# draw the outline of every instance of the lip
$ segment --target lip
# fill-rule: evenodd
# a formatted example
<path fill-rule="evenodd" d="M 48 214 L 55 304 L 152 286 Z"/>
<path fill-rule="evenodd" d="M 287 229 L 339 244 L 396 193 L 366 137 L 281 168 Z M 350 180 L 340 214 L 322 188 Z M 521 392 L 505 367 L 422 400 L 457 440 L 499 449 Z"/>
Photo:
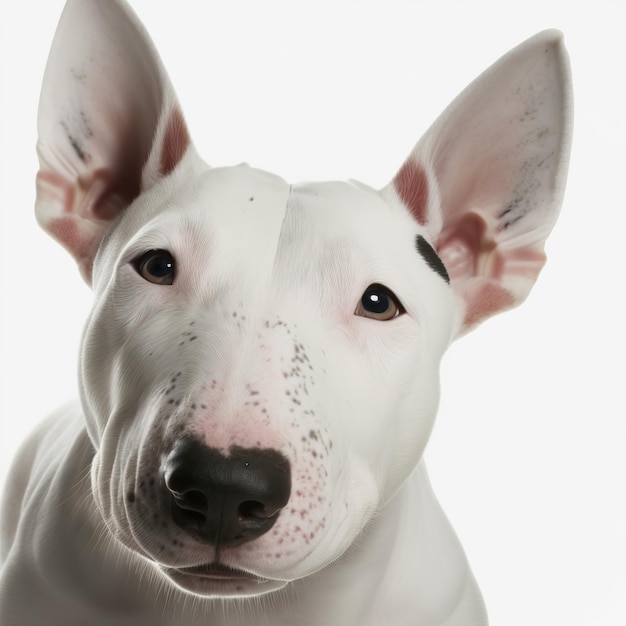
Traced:
<path fill-rule="evenodd" d="M 185 575 L 196 576 L 213 580 L 242 580 L 261 583 L 267 582 L 268 580 L 245 571 L 241 570 L 219 563 L 211 563 L 197 566 L 177 568 L 177 571 Z"/>
<path fill-rule="evenodd" d="M 173 568 L 175 567 L 162 567 L 162 572 L 180 588 L 187 592 L 206 597 L 221 597 L 232 596 L 247 597 L 261 595 L 284 587 L 287 583 L 286 581 L 267 579 L 248 572 L 219 563 L 210 563 L 196 566 Z"/>

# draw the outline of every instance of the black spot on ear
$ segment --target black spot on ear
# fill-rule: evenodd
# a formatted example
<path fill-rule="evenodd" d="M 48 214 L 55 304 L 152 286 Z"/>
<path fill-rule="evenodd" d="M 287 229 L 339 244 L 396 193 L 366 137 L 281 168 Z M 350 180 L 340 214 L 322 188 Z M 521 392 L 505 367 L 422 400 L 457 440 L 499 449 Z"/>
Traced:
<path fill-rule="evenodd" d="M 416 244 L 417 250 L 426 262 L 430 268 L 438 274 L 449 284 L 450 280 L 447 270 L 441 259 L 433 248 L 421 235 L 416 235 Z"/>

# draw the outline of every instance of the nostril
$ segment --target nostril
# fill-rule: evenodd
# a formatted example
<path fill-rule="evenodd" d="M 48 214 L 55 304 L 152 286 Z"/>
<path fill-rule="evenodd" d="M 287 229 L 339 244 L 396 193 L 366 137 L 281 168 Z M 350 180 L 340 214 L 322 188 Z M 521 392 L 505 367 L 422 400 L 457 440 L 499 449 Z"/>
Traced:
<path fill-rule="evenodd" d="M 199 512 L 203 512 L 207 510 L 208 506 L 208 499 L 205 494 L 199 491 L 189 491 L 184 493 L 176 492 L 172 492 L 175 501 L 177 506 L 183 509 Z"/>
<path fill-rule="evenodd" d="M 239 519 L 242 523 L 259 522 L 263 522 L 277 515 L 281 508 L 270 507 L 260 502 L 254 501 L 245 501 L 240 504 L 238 510 L 238 515 Z"/>
<path fill-rule="evenodd" d="M 174 506 L 172 512 L 174 520 L 180 525 L 186 528 L 195 530 L 200 532 L 208 520 L 205 515 L 199 512 Z"/>
<path fill-rule="evenodd" d="M 190 491 L 182 493 L 171 490 L 172 500 L 172 514 L 174 519 L 180 524 L 188 528 L 199 530 L 203 527 L 207 520 L 206 512 L 208 505 L 207 497 L 202 493 L 198 491 Z"/>

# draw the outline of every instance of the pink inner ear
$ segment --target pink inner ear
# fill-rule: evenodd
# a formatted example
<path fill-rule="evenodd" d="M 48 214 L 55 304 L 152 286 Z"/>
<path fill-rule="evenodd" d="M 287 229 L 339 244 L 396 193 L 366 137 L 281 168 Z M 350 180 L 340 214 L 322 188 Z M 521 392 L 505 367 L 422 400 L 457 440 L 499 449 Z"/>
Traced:
<path fill-rule="evenodd" d="M 428 221 L 427 207 L 428 205 L 428 180 L 426 172 L 423 167 L 412 159 L 408 159 L 404 164 L 395 177 L 394 182 L 398 195 L 420 225 L 425 226 Z"/>
<path fill-rule="evenodd" d="M 87 243 L 80 237 L 75 219 L 74 217 L 68 215 L 63 217 L 57 218 L 50 221 L 47 226 L 50 234 L 69 250 L 70 250 L 80 259 L 84 258 L 89 252 Z"/>
<path fill-rule="evenodd" d="M 482 283 L 479 288 L 472 292 L 465 294 L 466 306 L 464 321 L 464 326 L 468 329 L 492 315 L 512 307 L 515 303 L 515 299 L 512 293 L 505 288 L 493 282 Z"/>
<path fill-rule="evenodd" d="M 180 109 L 176 108 L 170 116 L 163 140 L 163 144 L 160 159 L 159 170 L 162 176 L 166 176 L 173 171 L 184 155 L 190 144 L 190 139 L 187 127 Z"/>
<path fill-rule="evenodd" d="M 81 273 L 89 285 L 91 281 L 94 252 L 94 238 L 84 236 L 80 229 L 79 223 L 75 217 L 71 215 L 68 215 L 48 221 L 46 227 L 50 235 L 55 238 L 75 257 L 80 269 Z"/>

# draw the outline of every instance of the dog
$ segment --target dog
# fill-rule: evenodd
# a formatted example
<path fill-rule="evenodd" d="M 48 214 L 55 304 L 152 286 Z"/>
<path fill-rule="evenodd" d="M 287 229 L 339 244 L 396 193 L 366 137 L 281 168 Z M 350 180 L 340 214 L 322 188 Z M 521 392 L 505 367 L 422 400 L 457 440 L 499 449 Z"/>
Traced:
<path fill-rule="evenodd" d="M 247 165 L 211 168 L 198 157 L 168 78 L 144 28 L 123 0 L 69 0 L 59 23 L 44 78 L 38 120 L 37 218 L 44 229 L 70 251 L 94 293 L 94 304 L 83 333 L 79 361 L 79 399 L 42 422 L 18 452 L 6 485 L 2 509 L 0 621 L 4 626 L 386 626 L 476 626 L 488 623 L 484 603 L 461 547 L 431 489 L 422 457 L 439 403 L 439 362 L 449 343 L 489 317 L 523 302 L 545 261 L 544 244 L 561 206 L 568 164 L 572 114 L 569 64 L 559 31 L 540 32 L 504 56 L 463 91 L 428 130 L 388 185 L 380 191 L 355 181 L 293 184 Z"/>

